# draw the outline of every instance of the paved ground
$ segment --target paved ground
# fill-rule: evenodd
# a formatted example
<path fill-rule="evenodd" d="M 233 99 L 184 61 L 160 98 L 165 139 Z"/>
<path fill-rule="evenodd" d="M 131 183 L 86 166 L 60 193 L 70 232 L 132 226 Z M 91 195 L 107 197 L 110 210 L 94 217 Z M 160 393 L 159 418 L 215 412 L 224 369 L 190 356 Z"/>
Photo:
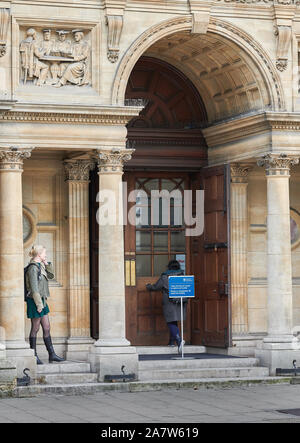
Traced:
<path fill-rule="evenodd" d="M 0 423 L 33 423 L 43 422 L 84 423 L 175 423 L 248 422 L 300 422 L 300 416 L 288 415 L 277 412 L 278 409 L 300 409 L 300 385 L 259 385 L 247 387 L 235 387 L 226 389 L 216 388 L 210 389 L 202 388 L 197 390 L 189 389 L 157 391 L 153 392 L 123 393 L 113 392 L 79 396 L 42 396 L 34 398 L 14 398 L 0 399 Z"/>

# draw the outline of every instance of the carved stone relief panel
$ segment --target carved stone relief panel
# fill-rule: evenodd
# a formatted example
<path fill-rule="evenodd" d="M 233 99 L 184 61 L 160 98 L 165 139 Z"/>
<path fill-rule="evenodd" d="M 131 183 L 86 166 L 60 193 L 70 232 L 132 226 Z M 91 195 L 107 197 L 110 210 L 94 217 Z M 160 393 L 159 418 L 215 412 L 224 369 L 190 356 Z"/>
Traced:
<path fill-rule="evenodd" d="M 79 28 L 73 29 L 61 26 L 57 27 L 43 27 L 34 26 L 30 27 L 20 27 L 19 63 L 20 71 L 20 82 L 23 86 L 31 84 L 37 87 L 50 86 L 57 88 L 62 88 L 68 85 L 83 86 L 87 86 L 91 85 L 91 31 L 83 28 Z"/>

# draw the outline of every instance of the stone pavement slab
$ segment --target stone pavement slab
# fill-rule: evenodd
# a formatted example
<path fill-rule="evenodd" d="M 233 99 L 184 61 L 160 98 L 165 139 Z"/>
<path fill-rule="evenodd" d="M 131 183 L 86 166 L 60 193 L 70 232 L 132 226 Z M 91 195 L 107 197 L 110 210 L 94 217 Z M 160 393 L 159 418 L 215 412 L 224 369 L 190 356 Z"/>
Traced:
<path fill-rule="evenodd" d="M 57 423 L 167 423 L 173 424 L 186 423 L 255 423 L 259 422 L 266 423 L 300 423 L 300 418 L 293 415 L 279 413 L 278 410 L 300 408 L 300 385 L 256 385 L 227 388 L 171 389 L 164 389 L 160 391 L 124 393 L 120 392 L 99 392 L 91 395 L 73 396 L 54 395 L 29 398 L 10 398 L 0 399 L 0 423 L 36 423 L 40 422 Z"/>

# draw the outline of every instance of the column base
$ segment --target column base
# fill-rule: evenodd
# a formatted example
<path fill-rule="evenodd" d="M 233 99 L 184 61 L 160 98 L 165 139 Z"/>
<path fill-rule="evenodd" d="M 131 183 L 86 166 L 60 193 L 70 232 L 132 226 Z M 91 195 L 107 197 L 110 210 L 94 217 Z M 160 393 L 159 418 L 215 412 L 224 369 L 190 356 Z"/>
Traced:
<path fill-rule="evenodd" d="M 135 347 L 129 346 L 125 347 L 112 347 L 106 346 L 104 347 L 96 346 L 96 343 L 92 348 L 89 355 L 89 359 L 91 366 L 92 371 L 98 373 L 98 381 L 103 382 L 106 375 L 122 375 L 122 366 L 125 366 L 124 370 L 125 374 L 129 374 L 134 373 L 137 380 L 138 376 L 138 355 Z"/>
<path fill-rule="evenodd" d="M 7 395 L 7 393 L 13 390 L 16 386 L 17 370 L 15 365 L 10 361 L 4 358 L 0 358 L 0 396 L 1 398 L 1 393 L 3 393 Z"/>
<path fill-rule="evenodd" d="M 16 367 L 17 373 L 17 377 L 24 377 L 23 370 L 27 367 L 30 371 L 29 376 L 34 379 L 36 378 L 36 371 L 37 367 L 36 362 L 36 358 L 33 350 L 29 348 L 29 344 L 24 341 L 16 342 L 18 341 L 6 341 L 6 356 L 9 361 Z"/>
<path fill-rule="evenodd" d="M 94 346 L 99 347 L 123 347 L 123 346 L 127 347 L 131 345 L 131 343 L 125 338 L 120 338 L 118 339 L 98 339 L 94 344 Z"/>
<path fill-rule="evenodd" d="M 0 343 L 0 360 L 5 358 L 6 356 L 6 350 L 5 345 Z"/>
<path fill-rule="evenodd" d="M 300 344 L 297 338 L 293 336 L 284 336 L 282 337 L 268 337 L 264 338 L 260 348 L 255 350 L 255 357 L 260 359 L 260 363 L 261 365 L 269 367 L 271 376 L 276 375 L 276 368 L 289 369 L 293 369 L 293 360 L 297 360 L 297 365 L 300 365 Z"/>
<path fill-rule="evenodd" d="M 95 340 L 90 337 L 71 337 L 67 340 L 66 353 L 66 360 L 73 360 L 88 361 L 89 355 L 91 348 L 95 341 Z"/>

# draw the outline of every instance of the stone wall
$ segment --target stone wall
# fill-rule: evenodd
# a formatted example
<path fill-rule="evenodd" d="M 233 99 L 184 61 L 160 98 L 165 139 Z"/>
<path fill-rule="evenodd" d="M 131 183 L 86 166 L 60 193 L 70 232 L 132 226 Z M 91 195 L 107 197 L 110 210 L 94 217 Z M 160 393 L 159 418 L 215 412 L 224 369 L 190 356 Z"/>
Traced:
<path fill-rule="evenodd" d="M 24 266 L 29 262 L 28 253 L 33 244 L 41 244 L 46 246 L 48 259 L 53 262 L 56 276 L 55 281 L 50 283 L 50 297 L 48 301 L 51 314 L 52 337 L 68 337 L 68 317 L 67 294 L 68 279 L 67 264 L 68 247 L 67 226 L 68 221 L 67 190 L 64 179 L 61 154 L 50 153 L 45 154 L 33 155 L 31 159 L 25 162 L 23 176 L 23 216 L 27 217 L 33 226 L 32 235 L 25 239 L 24 256 Z M 26 337 L 28 337 L 30 326 L 30 321 L 26 319 Z M 27 233 L 31 228 L 26 228 Z"/>
<path fill-rule="evenodd" d="M 228 56 L 237 42 L 240 49 L 241 62 L 246 57 L 249 64 L 256 59 L 256 70 L 264 74 L 267 89 L 273 90 L 273 95 L 284 93 L 280 104 L 273 102 L 270 106 L 290 110 L 299 109 L 298 43 L 300 31 L 299 16 L 299 5 L 290 5 L 285 2 L 230 2 L 218 1 L 202 2 L 186 0 L 153 1 L 111 0 L 81 2 L 68 0 L 57 6 L 48 1 L 39 2 L 33 0 L 26 2 L 0 1 L 0 9 L 7 25 L 3 26 L 4 49 L 0 65 L 1 84 L 0 89 L 0 99 L 39 103 L 42 96 L 46 103 L 79 103 L 109 105 L 123 99 L 122 95 L 117 97 L 117 89 L 126 87 L 126 79 L 138 57 L 142 55 L 156 42 L 177 32 L 185 31 L 196 37 L 208 35 L 218 38 L 222 34 L 228 47 Z M 88 75 L 68 75 L 60 85 L 56 74 L 60 68 L 66 68 L 73 60 L 68 61 L 68 50 L 70 46 L 86 53 L 83 63 Z M 31 50 L 38 61 L 38 71 L 33 68 L 34 61 L 23 62 Z M 245 70 L 243 84 L 252 77 Z M 67 44 L 58 41 L 65 31 Z M 251 101 L 251 87 L 247 94 Z M 76 30 L 81 34 L 76 41 Z M 263 102 L 268 103 L 268 98 L 263 96 Z M 192 48 L 190 56 L 196 57 Z M 238 58 L 227 63 L 239 62 Z M 240 81 L 236 78 L 238 89 Z M 272 72 L 275 65 L 278 69 Z M 56 81 L 58 88 L 53 87 Z"/>

